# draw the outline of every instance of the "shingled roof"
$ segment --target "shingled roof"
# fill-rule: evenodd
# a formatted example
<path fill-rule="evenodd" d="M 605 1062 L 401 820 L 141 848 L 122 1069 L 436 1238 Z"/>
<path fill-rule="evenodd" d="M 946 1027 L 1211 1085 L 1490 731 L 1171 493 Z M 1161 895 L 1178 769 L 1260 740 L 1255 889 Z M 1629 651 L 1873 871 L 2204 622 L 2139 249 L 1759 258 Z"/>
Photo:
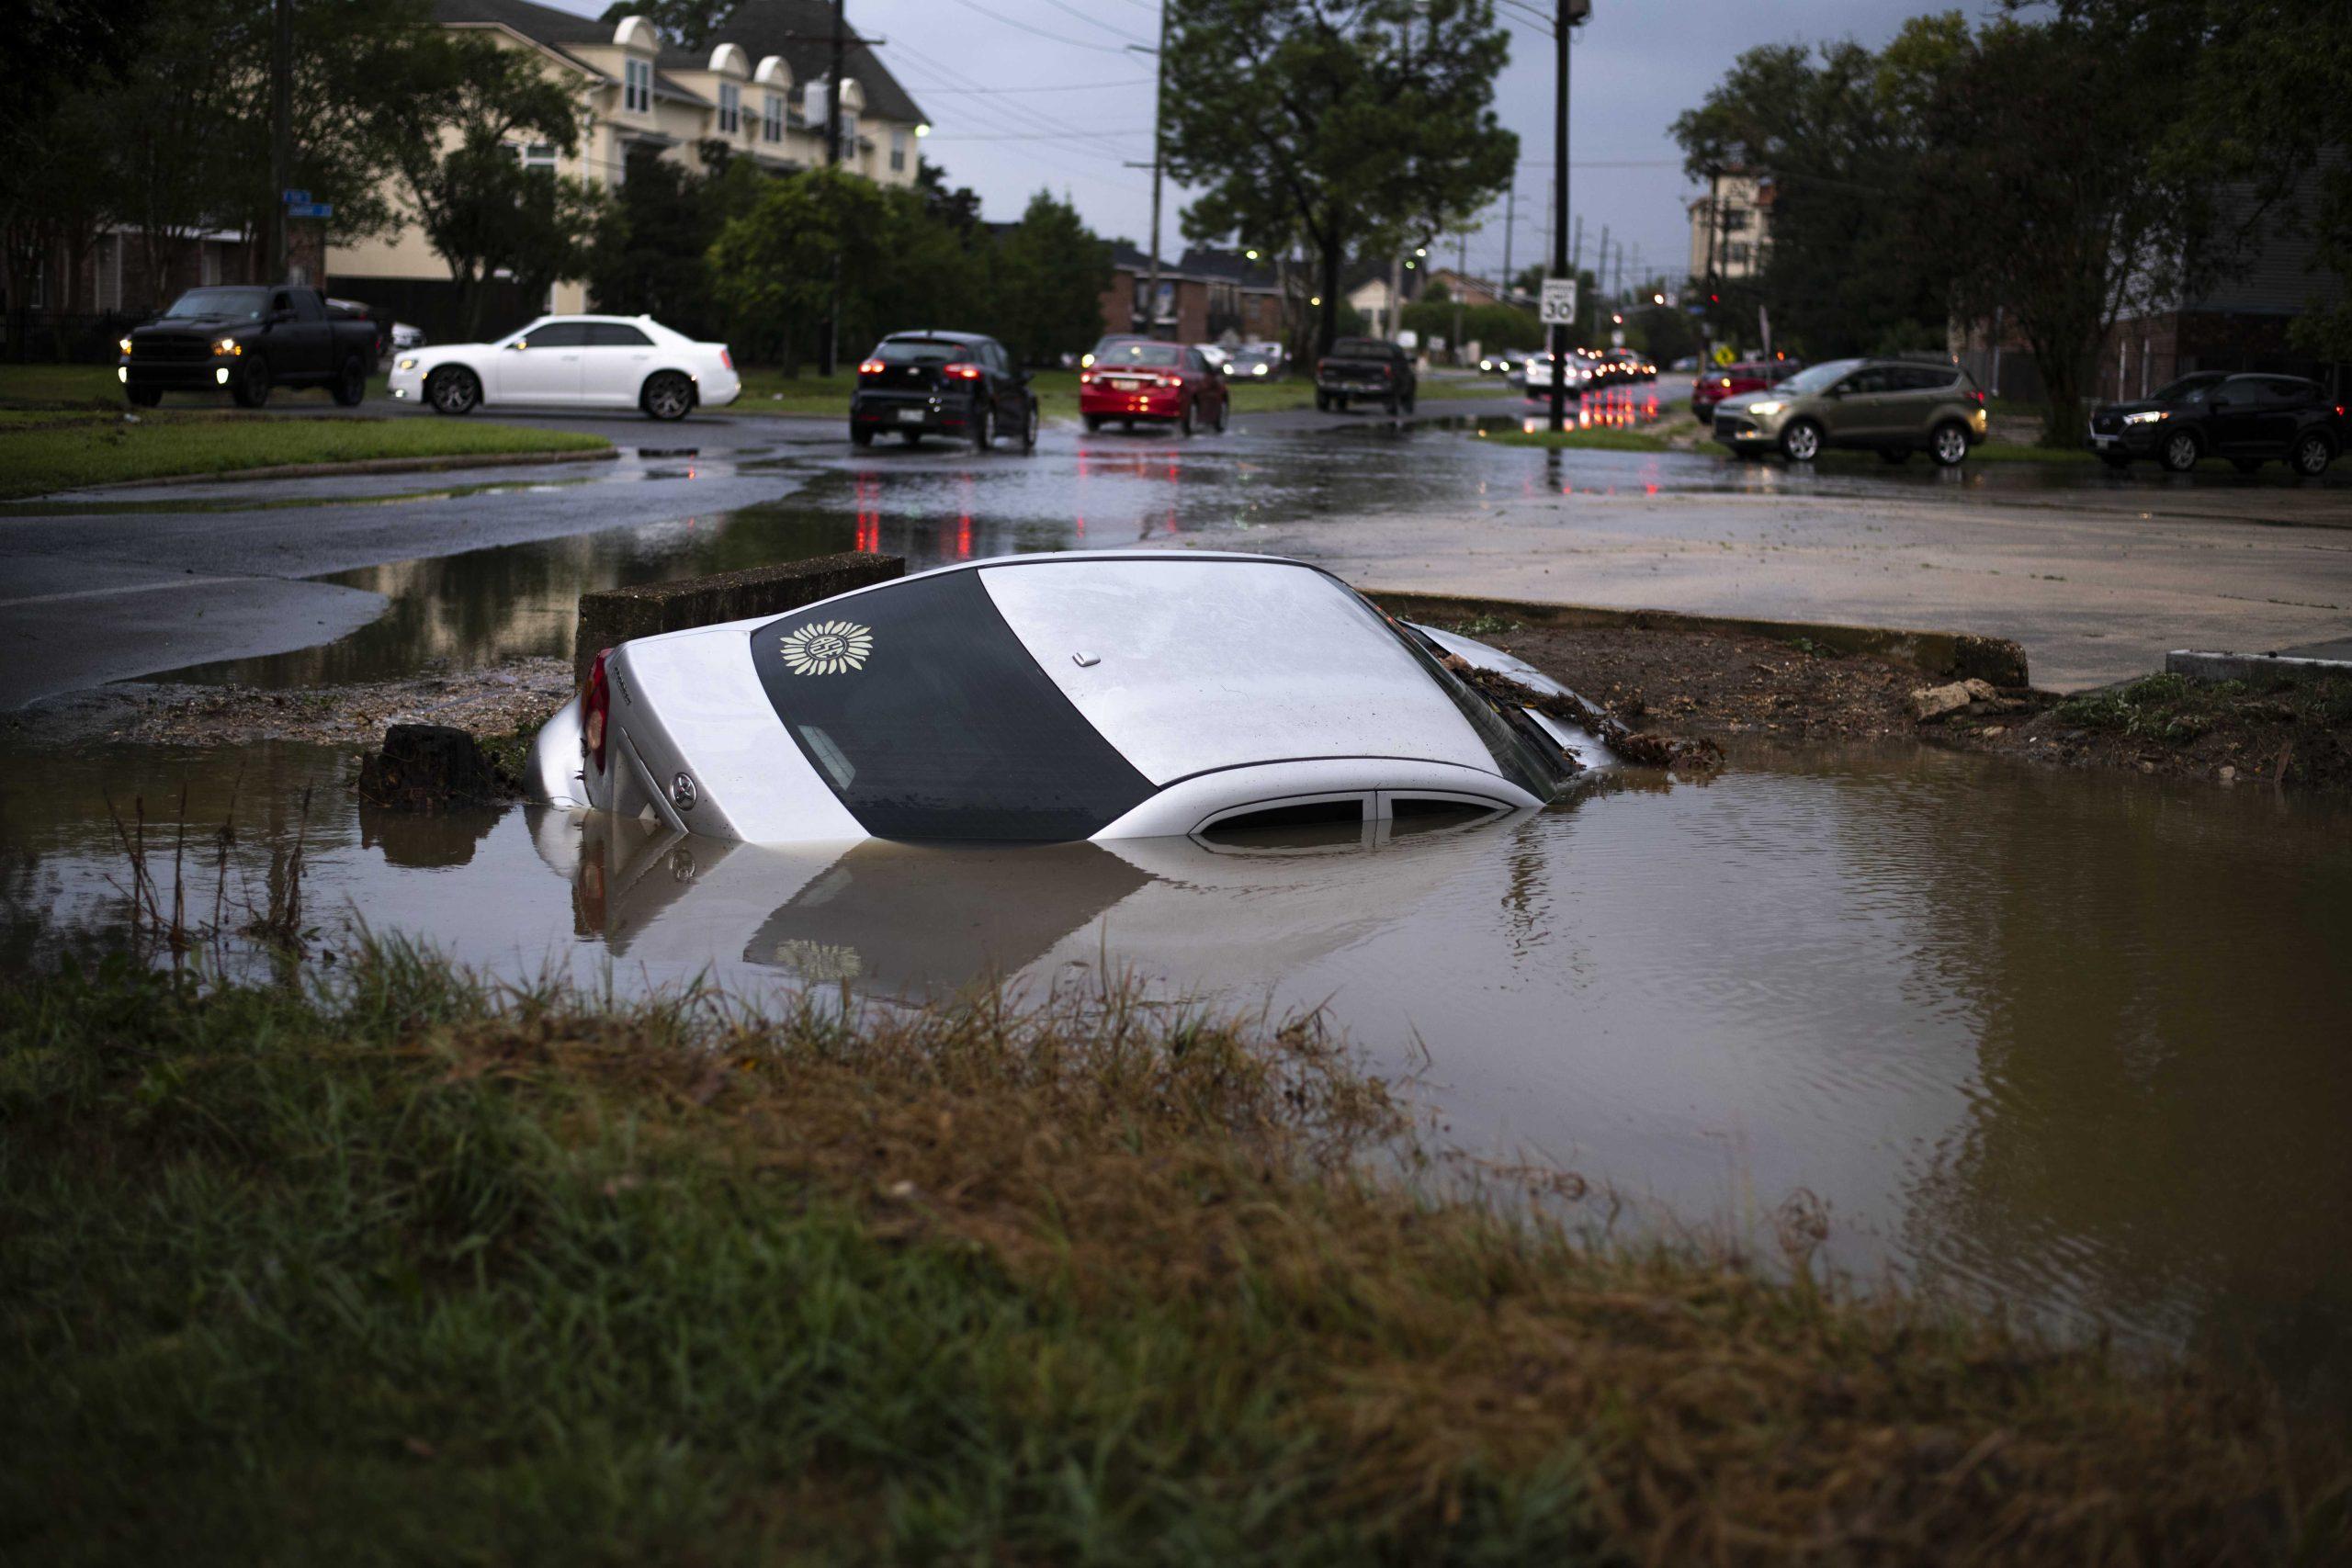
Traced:
<path fill-rule="evenodd" d="M 784 58 L 797 85 L 824 78 L 831 73 L 831 9 L 826 0 L 742 0 L 718 27 L 713 41 L 738 43 L 754 62 L 771 54 Z M 436 17 L 444 25 L 500 25 L 579 62 L 565 46 L 611 41 L 615 25 L 528 0 L 437 0 Z M 844 51 L 844 73 L 862 85 L 867 117 L 922 124 L 926 118 L 911 96 L 866 46 L 852 41 Z M 657 63 L 666 70 L 699 68 L 708 58 L 707 51 L 686 51 L 665 46 Z M 666 95 L 700 103 L 699 97 L 665 81 Z"/>

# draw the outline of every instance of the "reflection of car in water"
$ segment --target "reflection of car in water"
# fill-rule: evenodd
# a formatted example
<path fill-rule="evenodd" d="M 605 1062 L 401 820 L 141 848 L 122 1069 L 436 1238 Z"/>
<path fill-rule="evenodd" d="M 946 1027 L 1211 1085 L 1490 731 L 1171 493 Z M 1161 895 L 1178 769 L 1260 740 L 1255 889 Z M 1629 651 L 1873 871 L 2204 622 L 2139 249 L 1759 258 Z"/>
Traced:
<path fill-rule="evenodd" d="M 1216 984 L 1250 970 L 1295 968 L 1416 916 L 1451 886 L 1485 884 L 1496 858 L 1446 842 L 1481 829 L 1483 820 L 1416 817 L 1209 833 L 1194 837 L 1044 845 L 910 845 L 870 840 L 851 846 L 757 846 L 698 839 L 635 818 L 542 810 L 533 819 L 543 860 L 571 880 L 576 931 L 604 941 L 614 959 L 690 967 L 722 953 L 799 984 L 911 1002 L 998 981 L 1055 980 L 1067 966 L 1091 970 L 1104 956 L 1144 952 L 1182 977 Z"/>
<path fill-rule="evenodd" d="M 1395 622 L 1326 571 L 1271 557 L 1101 552 L 1005 558 L 916 575 L 774 616 L 633 640 L 598 657 L 581 695 L 544 728 L 531 755 L 531 792 L 550 804 L 651 818 L 678 832 L 769 844 L 894 840 L 1058 841 L 1195 834 L 1419 816 L 1476 817 L 1540 806 L 1558 795 L 1595 749 L 1579 729 L 1474 688 L 1442 663 L 1448 655 L 1508 675 L 1551 697 L 1566 692 L 1516 660 L 1467 639 Z"/>

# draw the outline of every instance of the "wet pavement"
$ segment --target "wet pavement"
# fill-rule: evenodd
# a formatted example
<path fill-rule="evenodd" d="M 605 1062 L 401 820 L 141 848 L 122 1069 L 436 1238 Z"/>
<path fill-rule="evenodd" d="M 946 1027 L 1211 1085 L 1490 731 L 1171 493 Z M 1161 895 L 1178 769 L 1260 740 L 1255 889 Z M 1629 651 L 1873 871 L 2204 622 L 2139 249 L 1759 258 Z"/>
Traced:
<path fill-rule="evenodd" d="M 2269 647 L 2340 636 L 2352 623 L 2352 467 L 2313 486 L 2227 473 L 2172 477 L 2023 464 L 1804 469 L 1696 453 L 1546 452 L 1501 445 L 1477 433 L 1533 420 L 1525 404 L 1501 395 L 1488 401 L 1424 402 L 1419 423 L 1310 412 L 1241 416 L 1222 438 L 1049 427 L 1036 454 L 973 454 L 942 443 L 853 450 L 831 420 L 707 416 L 668 426 L 605 416 L 524 416 L 524 422 L 609 434 L 625 448 L 615 463 L 301 480 L 205 482 L 43 499 L 0 512 L 0 709 L 98 682 L 177 671 L 276 685 L 406 674 L 432 664 L 569 651 L 571 604 L 582 591 L 855 547 L 902 553 L 917 567 L 1010 551 L 1170 545 L 1270 550 L 1314 559 L 1363 584 L 1568 602 L 1968 630 L 2019 637 L 2042 684 L 2071 688 L 2154 669 L 2170 646 Z M 1639 426 L 1659 412 L 1657 389 L 1628 389 L 1589 400 L 1587 424 Z"/>
<path fill-rule="evenodd" d="M 14 782 L 0 801 L 0 967 L 120 943 L 122 857 L 100 793 L 144 800 L 150 845 L 170 846 L 178 789 L 188 787 L 187 903 L 204 919 L 215 906 L 214 832 L 236 800 L 226 922 L 269 903 L 273 863 L 311 790 L 306 906 L 325 946 L 346 950 L 356 919 L 512 976 L 556 968 L 630 992 L 707 976 L 754 996 L 806 987 L 860 1005 L 922 999 L 1000 977 L 1019 987 L 1099 984 L 1105 966 L 1129 968 L 1159 993 L 1283 1013 L 1319 1006 L 1386 1071 L 1418 1074 L 1453 1144 L 1503 1158 L 1539 1154 L 1605 1186 L 1578 1213 L 1634 1235 L 1653 1224 L 1769 1236 L 1771 1210 L 1802 1190 L 1827 1205 L 1833 1263 L 2065 1325 L 2256 1357 L 2297 1391 L 2352 1388 L 2352 1144 L 2342 1135 L 2352 1077 L 2352 816 L 2341 807 L 2132 778 L 2041 773 L 1939 751 L 1742 751 L 1733 771 L 1702 786 L 1641 775 L 1549 811 L 1465 831 L 1214 850 L 1183 839 L 1092 846 L 761 851 L 518 807 L 421 818 L 359 808 L 345 788 L 345 753 L 278 744 L 229 751 L 91 747 L 41 758 L 38 792 Z M 232 942 L 232 966 L 269 967 Z"/>

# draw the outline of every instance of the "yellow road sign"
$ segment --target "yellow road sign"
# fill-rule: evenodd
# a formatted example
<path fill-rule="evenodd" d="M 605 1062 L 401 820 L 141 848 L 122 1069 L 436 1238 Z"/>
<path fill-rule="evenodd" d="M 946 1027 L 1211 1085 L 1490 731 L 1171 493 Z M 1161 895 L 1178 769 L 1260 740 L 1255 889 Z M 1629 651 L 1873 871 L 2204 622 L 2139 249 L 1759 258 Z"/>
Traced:
<path fill-rule="evenodd" d="M 1731 346 L 1727 344 L 1719 344 L 1713 353 L 1713 362 L 1720 367 L 1728 367 L 1734 363 L 1736 355 Z"/>

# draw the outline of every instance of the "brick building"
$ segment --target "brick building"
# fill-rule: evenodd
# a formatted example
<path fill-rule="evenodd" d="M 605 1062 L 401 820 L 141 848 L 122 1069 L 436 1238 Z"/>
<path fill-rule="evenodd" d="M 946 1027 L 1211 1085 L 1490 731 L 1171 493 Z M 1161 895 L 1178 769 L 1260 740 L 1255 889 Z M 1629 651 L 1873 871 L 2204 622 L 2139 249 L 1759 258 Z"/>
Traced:
<path fill-rule="evenodd" d="M 1104 333 L 1141 333 L 1182 342 L 1280 342 L 1283 335 L 1282 276 L 1274 262 L 1251 260 L 1237 251 L 1191 246 L 1179 259 L 1163 258 L 1159 272 L 1160 294 L 1156 310 L 1147 312 L 1145 297 L 1150 270 L 1148 255 L 1124 241 L 1114 245 L 1112 280 L 1101 298 Z"/>

